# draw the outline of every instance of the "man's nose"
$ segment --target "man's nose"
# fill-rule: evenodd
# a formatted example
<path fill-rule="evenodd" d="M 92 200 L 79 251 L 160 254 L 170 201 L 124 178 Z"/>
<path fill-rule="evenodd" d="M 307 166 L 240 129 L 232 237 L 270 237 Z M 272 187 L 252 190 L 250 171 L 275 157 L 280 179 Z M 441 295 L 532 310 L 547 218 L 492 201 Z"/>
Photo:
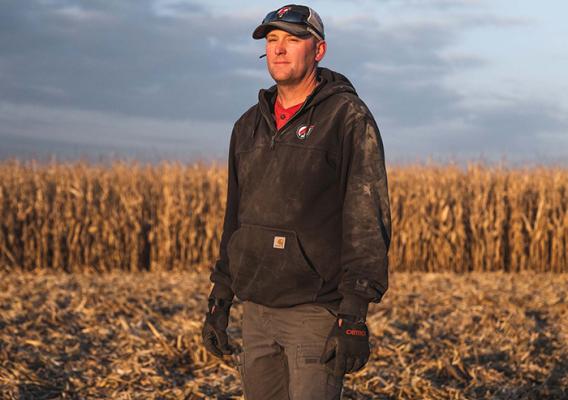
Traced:
<path fill-rule="evenodd" d="M 285 54 L 286 50 L 285 51 L 285 47 L 282 43 L 278 43 L 275 47 L 275 54 L 278 55 Z"/>

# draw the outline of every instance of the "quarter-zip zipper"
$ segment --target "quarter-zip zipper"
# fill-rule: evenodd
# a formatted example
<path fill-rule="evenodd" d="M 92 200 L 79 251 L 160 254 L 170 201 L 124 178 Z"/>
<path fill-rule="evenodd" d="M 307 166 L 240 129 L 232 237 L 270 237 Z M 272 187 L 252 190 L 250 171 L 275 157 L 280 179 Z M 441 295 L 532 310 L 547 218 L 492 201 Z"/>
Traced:
<path fill-rule="evenodd" d="M 277 130 L 271 138 L 270 149 L 273 150 L 275 145 L 275 141 L 276 137 L 282 137 L 292 121 L 297 118 L 306 107 L 311 100 L 319 91 L 320 85 L 318 84 L 313 92 L 307 97 L 302 105 L 298 111 L 282 126 L 280 130 Z"/>
<path fill-rule="evenodd" d="M 308 99 L 306 99 L 306 100 L 302 105 L 298 111 L 282 126 L 280 130 L 276 130 L 274 134 L 271 139 L 270 147 L 271 151 L 274 148 L 276 136 L 281 137 L 289 126 L 290 123 L 303 111 L 306 106 Z"/>

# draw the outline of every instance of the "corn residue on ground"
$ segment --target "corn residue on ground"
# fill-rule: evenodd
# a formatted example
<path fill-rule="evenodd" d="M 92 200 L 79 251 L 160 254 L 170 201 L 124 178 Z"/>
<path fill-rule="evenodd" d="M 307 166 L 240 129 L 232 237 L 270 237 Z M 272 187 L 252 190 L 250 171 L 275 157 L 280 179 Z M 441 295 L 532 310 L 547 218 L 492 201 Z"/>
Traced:
<path fill-rule="evenodd" d="M 209 355 L 201 345 L 200 332 L 210 286 L 206 269 L 196 268 L 199 272 L 177 272 L 82 274 L 19 272 L 0 274 L 0 392 L 2 399 L 73 399 L 78 398 L 149 399 L 243 399 L 233 356 L 222 362 Z M 391 273 L 389 289 L 381 304 L 371 304 L 368 321 L 372 336 L 372 356 L 364 370 L 346 377 L 344 399 L 568 399 L 568 339 L 567 274 L 507 273 L 399 273 Z M 241 304 L 233 307 L 229 332 L 235 343 L 240 344 Z"/>

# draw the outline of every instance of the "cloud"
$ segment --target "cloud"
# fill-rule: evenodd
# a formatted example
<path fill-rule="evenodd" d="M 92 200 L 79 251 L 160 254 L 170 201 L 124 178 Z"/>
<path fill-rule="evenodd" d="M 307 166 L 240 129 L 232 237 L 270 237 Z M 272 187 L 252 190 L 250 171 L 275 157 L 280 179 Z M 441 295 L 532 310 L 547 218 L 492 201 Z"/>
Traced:
<path fill-rule="evenodd" d="M 452 90 L 443 86 L 443 78 L 452 72 L 454 65 L 438 53 L 454 42 L 455 36 L 450 28 L 437 26 L 415 24 L 411 26 L 383 28 L 378 24 L 373 24 L 378 28 L 355 31 L 351 28 L 335 28 L 330 36 L 330 48 L 329 61 L 330 65 L 338 65 L 339 70 L 349 71 L 349 76 L 357 87 L 360 94 L 377 113 L 400 126 L 426 126 L 456 112 L 456 106 L 460 100 L 460 96 Z M 476 60 L 468 65 L 466 60 L 462 60 L 462 68 L 475 68 L 482 60 Z"/>
<path fill-rule="evenodd" d="M 221 121 L 167 120 L 136 116 L 127 117 L 94 111 L 78 110 L 40 106 L 2 103 L 0 107 L 0 139 L 2 143 L 0 158 L 7 158 L 11 154 L 36 155 L 55 153 L 62 158 L 73 158 L 83 154 L 91 158 L 110 157 L 114 154 L 140 158 L 151 161 L 173 158 L 184 161 L 194 161 L 198 159 L 224 160 L 226 156 L 232 125 Z"/>
<path fill-rule="evenodd" d="M 265 68 L 262 43 L 251 39 L 251 32 L 266 10 L 258 8 L 257 15 L 247 11 L 211 11 L 205 3 L 173 0 L 127 0 L 116 2 L 97 0 L 28 0 L 2 3 L 0 15 L 0 134 L 4 141 L 1 157 L 9 151 L 19 154 L 25 149 L 67 149 L 68 155 L 87 147 L 98 153 L 136 151 L 180 157 L 190 154 L 222 155 L 226 149 L 232 124 L 257 98 L 257 89 L 273 85 Z M 457 80 L 447 79 L 464 70 L 480 70 L 493 61 L 458 49 L 465 31 L 490 27 L 505 29 L 531 24 L 530 20 L 491 14 L 483 1 L 415 0 L 392 0 L 381 3 L 382 18 L 368 13 L 334 15 L 325 19 L 329 51 L 322 64 L 342 72 L 351 79 L 360 95 L 375 114 L 383 135 L 388 159 L 398 159 L 453 154 L 469 157 L 483 153 L 496 157 L 508 152 L 520 157 L 533 157 L 535 148 L 542 154 L 568 155 L 558 144 L 568 125 L 561 108 L 544 100 L 505 96 L 499 100 L 495 93 L 479 94 L 472 99 L 462 91 Z M 372 2 L 360 1 L 361 7 L 368 7 Z"/>
<path fill-rule="evenodd" d="M 492 62 L 478 55 L 460 53 L 453 50 L 458 45 L 463 27 L 504 26 L 524 24 L 525 20 L 486 16 L 485 12 L 466 15 L 460 9 L 460 15 L 439 24 L 436 19 L 385 25 L 372 16 L 350 17 L 350 22 L 334 21 L 330 24 L 328 62 L 346 73 L 358 89 L 360 95 L 374 113 L 382 133 L 388 159 L 409 161 L 430 155 L 442 159 L 455 158 L 459 159 L 483 157 L 488 160 L 497 160 L 506 154 L 510 160 L 544 160 L 543 153 L 555 160 L 568 156 L 568 146 L 557 147 L 559 143 L 568 143 L 565 139 L 559 139 L 559 133 L 568 130 L 568 119 L 559 117 L 567 113 L 555 104 L 544 100 L 498 95 L 498 84 L 494 93 L 481 93 L 474 99 L 469 98 L 456 83 L 450 85 L 447 78 L 466 70 L 476 70 Z"/>
<path fill-rule="evenodd" d="M 84 23 L 92 21 L 103 21 L 112 19 L 112 16 L 110 15 L 92 10 L 87 10 L 83 8 L 79 7 L 75 5 L 70 6 L 72 5 L 59 8 L 54 11 L 54 15 L 59 15 L 70 20 L 79 22 Z"/>
<path fill-rule="evenodd" d="M 10 5 L 6 17 L 18 22 L 11 30 L 11 39 L 1 43 L 4 49 L 0 87 L 6 98 L 14 103 L 60 106 L 114 113 L 172 119 L 235 119 L 244 107 L 253 102 L 256 96 L 251 93 L 248 97 L 232 95 L 246 92 L 250 84 L 250 79 L 236 79 L 232 72 L 234 67 L 255 68 L 255 57 L 230 50 L 249 40 L 247 33 L 251 25 L 242 20 L 222 21 L 210 16 L 205 18 L 201 7 L 184 4 L 173 8 L 193 11 L 182 14 L 183 18 L 172 17 L 167 13 L 152 13 L 153 3 L 144 1 L 114 3 L 82 1 L 70 3 L 60 1 L 55 4 L 35 3 L 33 8 L 25 2 Z"/>

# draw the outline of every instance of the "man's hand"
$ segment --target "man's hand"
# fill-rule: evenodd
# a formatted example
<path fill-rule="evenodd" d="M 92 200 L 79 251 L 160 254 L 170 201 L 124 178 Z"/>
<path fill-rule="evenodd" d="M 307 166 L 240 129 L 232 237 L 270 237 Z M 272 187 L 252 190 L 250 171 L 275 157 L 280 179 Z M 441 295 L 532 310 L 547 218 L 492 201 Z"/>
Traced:
<path fill-rule="evenodd" d="M 354 318 L 340 314 L 336 322 L 333 326 L 330 332 L 324 348 L 323 354 L 320 358 L 320 363 L 325 363 L 328 371 L 336 376 L 342 376 L 347 373 L 359 371 L 366 364 L 370 356 L 369 335 L 368 329 L 364 321 L 358 321 Z"/>
<path fill-rule="evenodd" d="M 208 308 L 209 310 L 206 315 L 202 332 L 203 343 L 206 349 L 214 355 L 222 359 L 224 355 L 228 355 L 233 354 L 234 349 L 228 342 L 228 337 L 226 331 L 228 325 L 230 308 L 232 304 L 231 301 L 210 297 L 208 303 Z"/>

